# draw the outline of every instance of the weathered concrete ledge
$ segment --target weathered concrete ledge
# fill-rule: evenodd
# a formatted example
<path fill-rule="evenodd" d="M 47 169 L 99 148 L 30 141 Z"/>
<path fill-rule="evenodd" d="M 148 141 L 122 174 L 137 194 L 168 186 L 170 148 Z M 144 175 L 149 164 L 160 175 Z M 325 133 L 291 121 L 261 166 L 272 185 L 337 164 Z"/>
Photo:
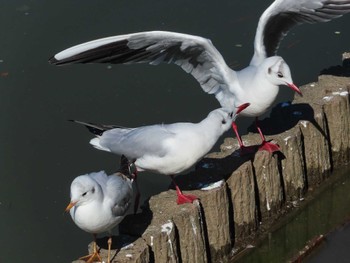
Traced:
<path fill-rule="evenodd" d="M 221 148 L 221 152 L 210 154 L 197 165 L 196 171 L 177 178 L 181 187 L 200 197 L 200 202 L 178 206 L 175 201 L 177 196 L 172 189 L 150 198 L 140 214 L 127 216 L 120 226 L 120 231 L 127 240 L 116 246 L 124 248 L 115 257 L 113 262 L 199 262 L 226 262 L 247 246 L 259 232 L 270 228 L 274 222 L 297 204 L 309 190 L 318 186 L 330 176 L 333 168 L 348 164 L 350 160 L 350 107 L 349 103 L 350 69 L 348 60 L 344 60 L 343 66 L 327 69 L 319 78 L 318 82 L 301 87 L 304 96 L 295 98 L 291 104 L 284 103 L 275 107 L 270 117 L 261 122 L 262 128 L 267 135 L 281 146 L 282 154 L 272 155 L 266 152 L 257 152 L 251 156 L 239 157 L 237 140 L 233 138 L 227 138 Z M 259 135 L 251 133 L 242 138 L 247 145 L 259 144 Z M 219 181 L 211 190 L 194 190 Z"/>

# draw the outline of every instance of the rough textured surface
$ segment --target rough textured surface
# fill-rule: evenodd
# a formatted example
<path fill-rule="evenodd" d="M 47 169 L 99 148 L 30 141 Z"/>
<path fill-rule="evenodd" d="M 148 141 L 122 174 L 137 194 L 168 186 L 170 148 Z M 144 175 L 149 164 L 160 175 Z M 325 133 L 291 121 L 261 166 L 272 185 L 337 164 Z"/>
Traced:
<path fill-rule="evenodd" d="M 280 146 L 284 158 L 281 158 L 280 168 L 280 172 L 282 176 L 284 197 L 285 201 L 294 201 L 300 199 L 304 194 L 306 190 L 306 186 L 305 161 L 303 144 L 302 139 L 302 135 L 301 131 L 299 127 L 296 127 L 281 134 L 275 138 Z"/>
<path fill-rule="evenodd" d="M 195 201 L 194 204 L 186 204 L 179 206 L 175 203 L 176 198 L 175 191 L 169 191 L 173 194 L 162 193 L 156 196 L 151 197 L 149 202 L 151 210 L 155 219 L 162 219 L 163 224 L 167 223 L 169 220 L 173 223 L 177 233 L 177 239 L 179 246 L 179 256 L 180 254 L 183 262 L 207 262 L 207 255 L 205 238 L 205 234 L 203 230 L 203 220 L 198 201 Z M 159 251 L 152 250 L 155 255 Z"/>
<path fill-rule="evenodd" d="M 204 221 L 204 225 L 206 232 L 206 236 L 209 247 L 209 255 L 212 260 L 225 259 L 231 250 L 232 248 L 231 242 L 230 225 L 230 221 L 229 212 L 230 206 L 226 205 L 217 205 L 220 204 L 229 204 L 229 203 L 226 184 L 223 179 L 222 181 L 218 181 L 220 185 L 213 189 L 204 191 L 198 190 L 193 192 L 196 196 L 200 198 L 201 210 Z"/>
<path fill-rule="evenodd" d="M 251 162 L 245 162 L 238 170 L 234 171 L 227 181 L 227 184 L 230 191 L 231 202 L 233 207 L 231 216 L 234 220 L 234 236 L 236 242 L 242 242 L 243 239 L 256 231 L 259 222 L 257 206 L 256 199 L 257 192 L 255 178 L 253 171 L 253 167 Z"/>
<path fill-rule="evenodd" d="M 249 155 L 240 156 L 236 139 L 226 138 L 219 152 L 208 154 L 196 167 L 195 171 L 185 175 L 178 176 L 177 180 L 181 188 L 200 197 L 200 202 L 178 206 L 175 201 L 176 195 L 173 189 L 150 198 L 143 208 L 143 212 L 136 215 L 128 215 L 120 225 L 120 232 L 132 237 L 128 249 L 121 250 L 114 259 L 120 262 L 224 262 L 231 256 L 241 250 L 258 235 L 271 227 L 278 218 L 290 209 L 295 209 L 293 204 L 303 197 L 308 190 L 322 184 L 331 174 L 333 168 L 350 162 L 350 107 L 349 103 L 350 75 L 350 61 L 345 59 L 343 66 L 333 67 L 323 71 L 317 83 L 312 83 L 301 87 L 304 96 L 295 98 L 292 103 L 281 103 L 274 108 L 269 117 L 260 122 L 262 129 L 267 136 L 267 140 L 273 140 L 280 145 L 281 152 L 273 155 L 266 152 L 256 152 Z M 260 139 L 252 125 L 251 133 L 242 137 L 246 145 L 259 145 Z M 200 190 L 218 181 L 222 183 L 210 190 Z M 102 249 L 102 256 L 106 252 Z"/>

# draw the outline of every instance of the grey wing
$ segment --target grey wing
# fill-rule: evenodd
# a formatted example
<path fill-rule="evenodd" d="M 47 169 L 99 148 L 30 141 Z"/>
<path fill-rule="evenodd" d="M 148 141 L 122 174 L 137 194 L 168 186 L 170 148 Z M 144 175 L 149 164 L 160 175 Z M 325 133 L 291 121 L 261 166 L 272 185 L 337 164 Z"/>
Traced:
<path fill-rule="evenodd" d="M 309 23 L 326 22 L 332 19 L 337 18 L 350 11 L 350 0 L 275 0 L 265 11 L 260 18 L 257 29 L 254 46 L 254 55 L 251 64 L 258 65 L 267 57 L 275 55 L 280 43 L 283 38 L 293 26 L 305 23 Z"/>
<path fill-rule="evenodd" d="M 117 174 L 110 175 L 106 187 L 106 193 L 105 198 L 108 198 L 107 202 L 111 202 L 112 212 L 114 216 L 125 216 L 126 213 L 130 206 L 133 195 L 132 181 L 119 173 L 115 173 Z"/>
<path fill-rule="evenodd" d="M 228 84 L 236 79 L 236 73 L 227 66 L 222 56 L 213 45 L 210 40 L 196 36 L 172 32 L 160 31 L 150 31 L 104 38 L 84 43 L 65 50 L 57 54 L 49 60 L 50 63 L 58 65 L 76 63 L 113 63 L 117 64 L 132 63 L 149 63 L 153 65 L 157 65 L 161 63 L 173 63 L 178 65 L 188 73 L 192 74 L 200 84 L 203 90 L 210 94 L 216 94 L 223 90 L 228 90 Z M 224 102 L 218 101 L 222 104 Z"/>
<path fill-rule="evenodd" d="M 176 135 L 164 127 L 167 125 L 153 125 L 151 126 L 147 126 L 131 129 L 126 130 L 122 129 L 113 129 L 105 132 L 100 138 L 100 144 L 104 147 L 108 148 L 113 152 L 120 155 L 125 155 L 131 161 L 135 160 L 145 155 L 165 156 L 167 149 L 164 145 L 164 142 L 168 139 L 172 138 Z"/>

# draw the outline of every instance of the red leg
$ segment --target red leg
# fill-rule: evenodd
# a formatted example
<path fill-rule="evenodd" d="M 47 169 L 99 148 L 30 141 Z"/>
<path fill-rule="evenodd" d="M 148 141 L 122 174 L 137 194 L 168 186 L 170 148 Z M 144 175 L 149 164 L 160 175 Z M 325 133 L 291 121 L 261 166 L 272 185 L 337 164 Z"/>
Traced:
<path fill-rule="evenodd" d="M 232 127 L 236 135 L 236 137 L 238 141 L 240 148 L 244 147 L 243 143 L 240 136 L 238 132 L 237 124 L 233 121 L 232 123 Z"/>
<path fill-rule="evenodd" d="M 193 195 L 188 194 L 186 195 L 182 193 L 182 192 L 176 183 L 173 176 L 171 174 L 170 176 L 176 188 L 177 196 L 177 203 L 178 205 L 186 203 L 192 203 L 193 201 L 198 199 L 199 198 Z"/>
<path fill-rule="evenodd" d="M 256 127 L 260 135 L 262 142 L 259 148 L 259 150 L 263 150 L 268 151 L 268 152 L 273 153 L 277 151 L 280 151 L 280 147 L 276 144 L 269 142 L 266 141 L 265 137 L 262 132 L 259 126 L 259 122 L 257 117 L 256 116 L 255 123 L 256 123 Z"/>
<path fill-rule="evenodd" d="M 238 132 L 237 126 L 235 122 L 232 122 L 232 127 L 236 135 L 240 148 L 240 154 L 243 155 L 255 152 L 255 146 L 244 146 L 244 145 Z"/>

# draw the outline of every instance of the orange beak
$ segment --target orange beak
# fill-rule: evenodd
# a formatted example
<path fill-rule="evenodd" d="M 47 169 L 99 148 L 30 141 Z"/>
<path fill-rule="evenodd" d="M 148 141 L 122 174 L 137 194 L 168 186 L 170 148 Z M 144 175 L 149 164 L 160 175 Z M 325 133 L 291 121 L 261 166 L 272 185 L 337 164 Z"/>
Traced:
<path fill-rule="evenodd" d="M 74 205 L 78 202 L 70 202 L 66 208 L 65 207 L 65 212 L 69 212 L 70 209 L 74 206 L 76 206 Z"/>
<path fill-rule="evenodd" d="M 292 84 L 288 83 L 287 82 L 288 87 L 292 89 L 292 90 L 296 92 L 301 96 L 302 96 L 302 94 L 300 90 L 295 84 L 291 83 Z"/>

